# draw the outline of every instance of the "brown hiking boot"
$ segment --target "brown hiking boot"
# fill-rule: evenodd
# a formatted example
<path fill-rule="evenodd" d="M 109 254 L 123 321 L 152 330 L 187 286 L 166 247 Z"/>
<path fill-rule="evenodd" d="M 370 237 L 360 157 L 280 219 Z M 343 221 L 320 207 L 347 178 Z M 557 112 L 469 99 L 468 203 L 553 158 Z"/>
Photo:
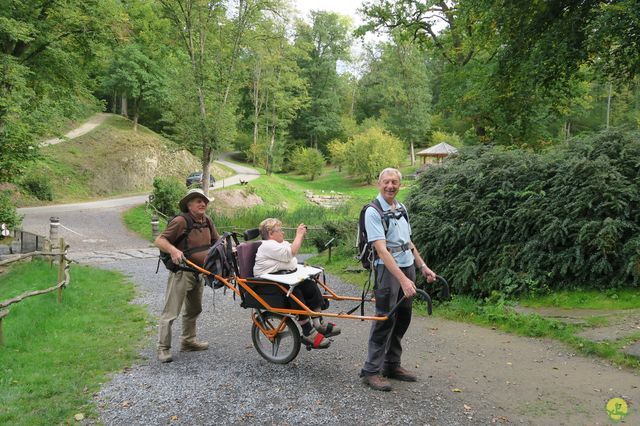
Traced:
<path fill-rule="evenodd" d="M 375 390 L 382 391 L 392 391 L 392 386 L 386 379 L 381 376 L 376 374 L 377 375 L 370 375 L 362 377 L 362 382 L 366 385 Z"/>
<path fill-rule="evenodd" d="M 172 362 L 173 359 L 170 350 L 158 350 L 157 353 L 158 360 L 162 363 L 167 363 Z"/>
<path fill-rule="evenodd" d="M 195 340 L 193 341 L 183 341 L 181 347 L 181 351 L 200 351 L 207 350 L 209 346 L 208 342 Z"/>
<path fill-rule="evenodd" d="M 411 373 L 407 370 L 399 366 L 392 369 L 382 371 L 382 376 L 401 381 L 410 382 L 417 382 L 417 376 Z"/>

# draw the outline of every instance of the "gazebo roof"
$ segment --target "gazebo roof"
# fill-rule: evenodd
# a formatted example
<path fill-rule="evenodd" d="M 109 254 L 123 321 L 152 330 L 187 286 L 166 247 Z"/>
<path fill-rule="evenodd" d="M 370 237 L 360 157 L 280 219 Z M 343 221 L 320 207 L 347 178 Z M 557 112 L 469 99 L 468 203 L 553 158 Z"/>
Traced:
<path fill-rule="evenodd" d="M 455 155 L 459 152 L 456 148 L 444 142 L 438 144 L 418 152 L 416 155 L 421 156 L 427 156 L 442 157 L 451 155 Z"/>

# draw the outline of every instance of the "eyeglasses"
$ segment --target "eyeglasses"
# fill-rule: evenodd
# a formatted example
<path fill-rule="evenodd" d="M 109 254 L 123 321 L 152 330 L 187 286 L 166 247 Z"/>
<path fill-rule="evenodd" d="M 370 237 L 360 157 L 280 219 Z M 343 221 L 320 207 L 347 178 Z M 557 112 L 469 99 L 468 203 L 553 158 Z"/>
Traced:
<path fill-rule="evenodd" d="M 271 232 L 274 233 L 279 232 L 283 232 L 285 231 L 281 228 L 274 228 L 276 229 L 272 229 Z"/>

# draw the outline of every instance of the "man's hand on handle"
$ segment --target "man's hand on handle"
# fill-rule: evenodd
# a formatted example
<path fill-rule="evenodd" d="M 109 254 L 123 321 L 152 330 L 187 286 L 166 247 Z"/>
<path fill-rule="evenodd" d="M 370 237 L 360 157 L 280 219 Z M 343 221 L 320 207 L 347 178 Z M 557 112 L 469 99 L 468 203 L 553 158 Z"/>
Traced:
<path fill-rule="evenodd" d="M 184 257 L 183 252 L 176 248 L 177 249 L 172 250 L 170 254 L 171 254 L 171 258 L 174 264 L 179 266 L 182 262 Z"/>
<path fill-rule="evenodd" d="M 428 283 L 430 283 L 434 282 L 437 278 L 437 277 L 436 273 L 431 270 L 426 264 L 423 264 L 423 265 L 420 269 L 423 276 L 424 276 Z"/>
<path fill-rule="evenodd" d="M 403 275 L 402 279 L 400 279 L 400 285 L 403 291 L 405 296 L 408 298 L 414 297 L 416 293 L 416 289 L 415 284 L 412 280 Z"/>

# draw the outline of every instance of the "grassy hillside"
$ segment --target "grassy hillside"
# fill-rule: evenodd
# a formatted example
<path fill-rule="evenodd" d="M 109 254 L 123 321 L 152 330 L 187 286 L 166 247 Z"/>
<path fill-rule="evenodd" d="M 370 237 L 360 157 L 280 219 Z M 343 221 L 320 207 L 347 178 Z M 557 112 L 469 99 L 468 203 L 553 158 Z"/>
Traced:
<path fill-rule="evenodd" d="M 146 192 L 151 189 L 153 180 L 156 176 L 174 176 L 182 181 L 190 172 L 201 169 L 200 161 L 190 153 L 181 149 L 165 138 L 140 125 L 138 132 L 133 132 L 131 121 L 119 116 L 109 116 L 105 122 L 89 133 L 74 139 L 42 148 L 42 158 L 29 168 L 21 182 L 22 194 L 18 202 L 20 206 L 39 205 L 49 202 L 60 203 L 94 199 Z M 211 167 L 213 176 L 219 178 L 231 175 L 233 171 L 215 164 Z M 38 192 L 45 196 L 49 190 L 52 200 L 37 199 Z M 36 182 L 30 185 L 41 190 L 27 190 L 28 182 Z"/>

